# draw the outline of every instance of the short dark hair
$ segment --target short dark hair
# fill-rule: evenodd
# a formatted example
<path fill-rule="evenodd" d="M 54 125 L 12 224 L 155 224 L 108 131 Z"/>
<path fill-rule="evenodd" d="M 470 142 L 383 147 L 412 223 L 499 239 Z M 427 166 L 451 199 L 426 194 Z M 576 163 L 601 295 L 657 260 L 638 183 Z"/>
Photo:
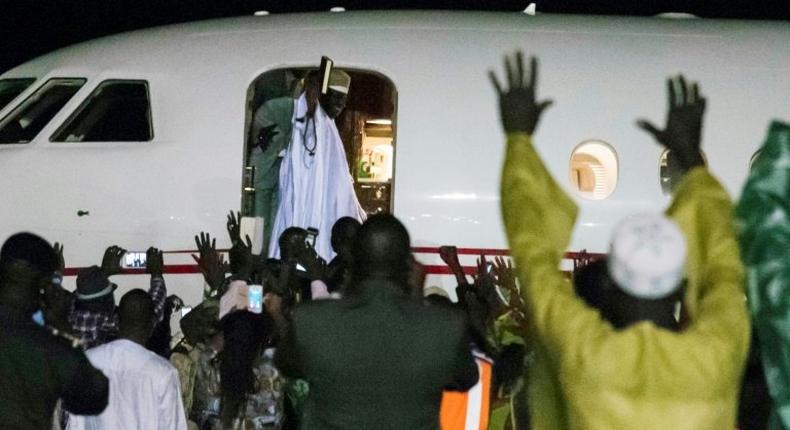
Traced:
<path fill-rule="evenodd" d="M 43 275 L 46 276 L 53 274 L 59 267 L 58 259 L 53 247 L 45 240 L 39 236 L 26 232 L 22 232 L 13 235 L 7 239 L 0 250 L 0 265 L 4 265 L 9 264 L 14 261 L 23 261 L 28 263 Z"/>
<path fill-rule="evenodd" d="M 298 246 L 305 241 L 308 232 L 302 228 L 293 226 L 285 229 L 281 234 L 278 240 L 281 256 L 284 250 L 288 252 L 295 247 Z"/>
<path fill-rule="evenodd" d="M 145 330 L 149 331 L 153 329 L 155 316 L 153 300 L 147 292 L 141 289 L 134 289 L 124 294 L 119 303 L 119 319 L 121 331 L 133 331 L 137 332 Z"/>
<path fill-rule="evenodd" d="M 361 227 L 354 240 L 354 246 L 352 251 L 355 277 L 360 276 L 364 277 L 375 272 L 379 274 L 400 279 L 407 279 L 410 269 L 411 254 L 410 245 L 410 239 L 407 229 L 396 217 L 388 214 L 379 214 L 370 217 Z"/>
<path fill-rule="evenodd" d="M 331 230 L 331 244 L 334 251 L 339 253 L 341 248 L 345 245 L 351 245 L 362 224 L 357 219 L 346 216 L 347 217 L 342 217 L 336 221 Z"/>

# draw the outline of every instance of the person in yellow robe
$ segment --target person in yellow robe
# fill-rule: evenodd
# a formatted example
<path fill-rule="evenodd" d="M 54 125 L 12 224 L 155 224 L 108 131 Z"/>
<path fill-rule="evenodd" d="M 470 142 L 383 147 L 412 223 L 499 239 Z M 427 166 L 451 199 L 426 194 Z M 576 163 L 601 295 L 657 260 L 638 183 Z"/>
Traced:
<path fill-rule="evenodd" d="M 537 61 L 533 58 L 528 79 L 519 52 L 514 61 L 506 60 L 508 87 L 503 89 L 492 72 L 491 76 L 499 96 L 502 121 L 507 137 L 507 153 L 502 175 L 501 204 L 508 240 L 530 310 L 536 357 L 530 372 L 529 391 L 532 430 L 581 429 L 585 430 L 652 429 L 728 430 L 734 428 L 738 390 L 749 343 L 750 327 L 745 303 L 743 271 L 732 221 L 732 204 L 725 190 L 707 169 L 698 153 L 705 102 L 696 85 L 687 86 L 684 80 L 670 81 L 670 105 L 667 126 L 663 131 L 642 120 L 640 126 L 655 136 L 660 143 L 678 154 L 686 172 L 665 215 L 675 223 L 685 239 L 685 290 L 681 290 L 688 323 L 677 332 L 657 325 L 652 320 L 632 315 L 634 321 L 618 329 L 575 295 L 571 283 L 558 268 L 571 236 L 578 209 L 545 168 L 531 141 L 540 116 L 551 102 L 536 102 Z M 637 281 L 628 286 L 628 276 L 611 276 L 617 286 L 639 304 L 660 300 L 673 289 Z M 610 273 L 617 264 L 628 266 L 627 256 L 621 256 L 625 261 L 609 262 Z"/>

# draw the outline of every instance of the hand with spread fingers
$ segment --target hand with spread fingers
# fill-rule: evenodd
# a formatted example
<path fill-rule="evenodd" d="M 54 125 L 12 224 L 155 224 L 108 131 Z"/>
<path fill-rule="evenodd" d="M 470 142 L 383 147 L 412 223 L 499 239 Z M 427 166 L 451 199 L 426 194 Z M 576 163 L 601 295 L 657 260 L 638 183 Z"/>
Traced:
<path fill-rule="evenodd" d="M 525 73 L 523 55 L 519 50 L 513 57 L 506 57 L 504 62 L 507 79 L 507 87 L 503 88 L 493 71 L 489 71 L 489 77 L 496 90 L 499 97 L 500 113 L 503 126 L 506 133 L 516 133 L 520 132 L 532 135 L 543 113 L 553 102 L 549 100 L 537 101 L 537 94 L 538 62 L 535 57 L 531 57 L 529 74 Z"/>
<path fill-rule="evenodd" d="M 700 151 L 703 117 L 706 105 L 706 99 L 701 95 L 698 84 L 694 82 L 688 84 L 682 74 L 675 78 L 667 80 L 669 107 L 665 128 L 661 130 L 645 119 L 638 120 L 637 125 L 649 133 L 662 145 L 677 157 L 681 169 L 685 172 L 696 166 L 705 165 L 704 160 Z"/>
<path fill-rule="evenodd" d="M 162 251 L 154 247 L 150 247 L 146 253 L 146 272 L 155 277 L 161 277 L 163 274 L 164 266 L 163 259 L 163 255 Z"/>
<path fill-rule="evenodd" d="M 211 290 L 219 292 L 225 280 L 225 275 L 229 270 L 228 265 L 224 260 L 224 256 L 216 250 L 216 239 L 212 239 L 208 233 L 200 233 L 200 236 L 195 236 L 195 240 L 199 253 L 199 257 L 193 254 L 192 257 L 197 263 L 206 282 Z"/>
<path fill-rule="evenodd" d="M 254 258 L 252 254 L 252 242 L 249 236 L 245 234 L 245 241 L 239 240 L 235 242 L 229 252 L 230 268 L 234 279 L 248 281 L 252 274 L 253 268 L 255 265 Z"/>
<path fill-rule="evenodd" d="M 114 245 L 107 248 L 102 260 L 101 269 L 107 277 L 121 273 L 121 260 L 126 252 L 126 250 L 118 246 Z"/>
<path fill-rule="evenodd" d="M 240 230 L 240 221 L 241 219 L 240 212 L 236 212 L 230 211 L 227 217 L 227 221 L 226 225 L 229 236 L 232 244 L 234 244 L 238 241 L 241 241 Z"/>

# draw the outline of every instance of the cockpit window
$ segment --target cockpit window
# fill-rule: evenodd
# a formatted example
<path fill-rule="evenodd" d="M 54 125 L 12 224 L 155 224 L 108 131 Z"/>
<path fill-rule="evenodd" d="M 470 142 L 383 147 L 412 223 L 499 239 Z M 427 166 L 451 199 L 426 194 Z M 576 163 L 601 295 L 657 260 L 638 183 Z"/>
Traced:
<path fill-rule="evenodd" d="M 34 139 L 37 135 L 76 93 L 85 83 L 87 79 L 79 78 L 54 78 L 49 80 L 12 111 L 9 115 L 0 122 L 0 144 L 27 143 Z"/>
<path fill-rule="evenodd" d="M 27 88 L 35 81 L 35 78 L 16 78 L 14 79 L 4 79 L 0 80 L 0 109 L 2 109 L 6 106 Z"/>
<path fill-rule="evenodd" d="M 152 140 L 153 136 L 148 86 L 147 82 L 135 80 L 108 80 L 101 83 L 53 136 L 50 141 L 61 142 L 140 142 Z"/>

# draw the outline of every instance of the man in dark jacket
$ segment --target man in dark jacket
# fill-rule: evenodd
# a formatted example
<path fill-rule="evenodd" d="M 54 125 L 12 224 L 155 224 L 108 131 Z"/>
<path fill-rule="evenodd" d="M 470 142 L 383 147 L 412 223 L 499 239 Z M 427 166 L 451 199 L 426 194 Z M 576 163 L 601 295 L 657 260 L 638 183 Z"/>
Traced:
<path fill-rule="evenodd" d="M 478 374 L 465 333 L 465 322 L 460 316 L 442 308 L 428 307 L 409 297 L 410 241 L 406 229 L 397 219 L 389 215 L 375 215 L 363 225 L 355 238 L 353 278 L 343 299 L 310 302 L 295 309 L 292 323 L 275 356 L 275 362 L 285 375 L 307 379 L 311 392 L 306 402 L 302 429 L 439 429 L 439 407 L 443 388 L 467 390 L 477 382 Z"/>
<path fill-rule="evenodd" d="M 35 429 L 50 430 L 56 401 L 62 399 L 64 409 L 77 414 L 97 414 L 103 411 L 108 402 L 108 380 L 100 371 L 92 367 L 81 349 L 53 329 L 43 328 L 33 323 L 32 316 L 41 306 L 42 292 L 52 280 L 58 266 L 54 250 L 45 240 L 29 233 L 19 233 L 7 240 L 0 251 L 0 352 L 0 427 L 4 429 Z"/>

